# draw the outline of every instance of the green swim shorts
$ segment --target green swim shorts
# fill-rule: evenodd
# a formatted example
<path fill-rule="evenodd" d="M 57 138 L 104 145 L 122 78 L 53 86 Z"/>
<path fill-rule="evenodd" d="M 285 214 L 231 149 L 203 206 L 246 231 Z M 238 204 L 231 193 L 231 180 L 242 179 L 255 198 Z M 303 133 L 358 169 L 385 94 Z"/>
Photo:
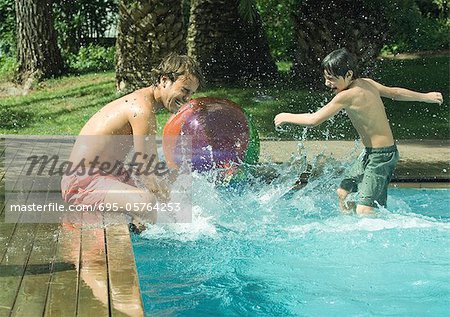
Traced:
<path fill-rule="evenodd" d="M 357 203 L 361 205 L 376 207 L 379 205 L 386 206 L 387 196 L 387 189 L 399 157 L 399 153 L 395 144 L 391 146 L 380 148 L 365 148 L 356 161 L 345 175 L 340 187 L 349 192 L 358 192 L 359 197 Z"/>

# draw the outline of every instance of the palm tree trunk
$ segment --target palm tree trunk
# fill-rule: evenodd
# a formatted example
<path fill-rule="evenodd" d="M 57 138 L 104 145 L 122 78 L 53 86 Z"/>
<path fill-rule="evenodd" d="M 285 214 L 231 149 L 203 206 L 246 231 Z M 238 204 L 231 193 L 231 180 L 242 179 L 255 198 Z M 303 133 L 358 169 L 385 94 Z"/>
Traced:
<path fill-rule="evenodd" d="M 183 26 L 183 22 L 181 6 L 181 0 L 167 0 L 163 1 L 151 0 L 119 0 L 119 17 L 118 34 L 116 46 L 117 50 L 116 57 L 116 85 L 118 90 L 127 91 L 150 85 L 151 81 L 150 71 L 154 67 L 170 52 L 184 53 L 185 49 L 185 32 Z"/>
<path fill-rule="evenodd" d="M 253 22 L 247 21 L 239 14 L 238 1 L 220 0 L 192 0 L 187 44 L 188 48 L 188 54 L 197 60 L 201 66 L 207 81 L 224 82 L 235 81 L 241 79 L 252 79 L 271 78 L 277 75 L 277 68 L 271 55 L 268 42 L 258 13 Z"/>
<path fill-rule="evenodd" d="M 293 67 L 294 75 L 303 81 L 317 86 L 322 79 L 321 60 L 330 52 L 344 46 L 358 58 L 361 66 L 369 64 L 379 54 L 387 34 L 387 24 L 382 6 L 377 6 L 376 0 L 303 0 L 299 6 L 297 12 L 294 13 L 295 35 L 297 49 Z"/>

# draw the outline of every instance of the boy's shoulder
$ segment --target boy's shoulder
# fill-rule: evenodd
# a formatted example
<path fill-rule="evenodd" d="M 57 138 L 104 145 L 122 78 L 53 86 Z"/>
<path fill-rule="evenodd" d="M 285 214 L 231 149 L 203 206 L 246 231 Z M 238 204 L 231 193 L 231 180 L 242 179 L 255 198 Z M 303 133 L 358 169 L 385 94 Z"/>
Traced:
<path fill-rule="evenodd" d="M 353 103 L 355 99 L 363 97 L 372 88 L 369 88 L 370 83 L 366 83 L 361 79 L 356 79 L 358 80 L 354 82 L 352 86 L 338 93 L 335 97 L 334 100 L 343 104 L 351 104 Z"/>
<path fill-rule="evenodd" d="M 350 93 L 355 95 L 362 94 L 368 91 L 372 91 L 377 88 L 376 87 L 376 82 L 373 80 L 369 78 L 360 78 L 356 79 L 352 87 L 348 90 Z"/>

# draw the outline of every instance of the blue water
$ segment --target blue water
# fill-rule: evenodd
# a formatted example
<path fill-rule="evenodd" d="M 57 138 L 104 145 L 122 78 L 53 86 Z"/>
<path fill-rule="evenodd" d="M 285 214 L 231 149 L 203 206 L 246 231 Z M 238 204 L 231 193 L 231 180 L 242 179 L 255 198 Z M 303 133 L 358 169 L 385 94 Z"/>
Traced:
<path fill-rule="evenodd" d="M 257 179 L 239 188 L 229 189 L 218 188 L 204 176 L 196 175 L 193 185 L 193 222 L 189 224 L 170 224 L 154 226 L 139 236 L 133 236 L 133 244 L 145 310 L 148 316 L 420 316 L 450 316 L 450 189 L 389 189 L 388 209 L 381 209 L 375 218 L 366 218 L 339 214 L 334 190 L 338 183 L 337 176 L 324 167 L 318 177 L 313 176 L 307 186 L 297 191 L 289 191 L 296 174 L 289 171 L 291 165 L 279 167 L 284 170 L 279 177 L 270 183 Z"/>

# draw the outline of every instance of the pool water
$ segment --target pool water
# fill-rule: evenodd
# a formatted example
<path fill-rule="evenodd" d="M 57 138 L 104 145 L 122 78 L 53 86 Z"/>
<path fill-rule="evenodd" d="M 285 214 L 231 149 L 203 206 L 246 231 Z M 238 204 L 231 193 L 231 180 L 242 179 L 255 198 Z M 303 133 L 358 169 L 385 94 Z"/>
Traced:
<path fill-rule="evenodd" d="M 280 176 L 270 183 L 257 179 L 238 188 L 219 188 L 205 176 L 195 174 L 193 186 L 193 221 L 189 224 L 170 224 L 154 226 L 139 236 L 133 236 L 133 245 L 145 311 L 148 316 L 404 316 L 448 316 L 450 311 L 450 189 L 411 189 L 389 188 L 388 209 L 381 209 L 375 218 L 366 218 L 340 214 L 334 191 L 338 183 L 337 176 L 325 168 L 319 177 L 313 177 L 306 187 L 296 191 L 289 191 L 296 174 L 290 172 L 291 165 L 281 167 Z"/>

